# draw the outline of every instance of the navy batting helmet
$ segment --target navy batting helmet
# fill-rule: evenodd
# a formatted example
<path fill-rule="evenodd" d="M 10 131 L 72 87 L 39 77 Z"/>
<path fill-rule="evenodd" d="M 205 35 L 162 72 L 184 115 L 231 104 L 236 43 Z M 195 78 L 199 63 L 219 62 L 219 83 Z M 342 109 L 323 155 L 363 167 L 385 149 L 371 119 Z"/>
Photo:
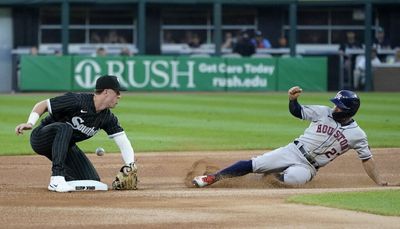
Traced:
<path fill-rule="evenodd" d="M 338 107 L 343 111 L 339 112 L 334 112 L 333 114 L 333 118 L 338 121 L 338 120 L 342 120 L 348 118 L 350 118 L 355 115 L 358 110 L 360 106 L 360 100 L 356 93 L 353 92 L 348 90 L 342 90 L 337 93 L 335 97 L 330 100 L 331 101 Z"/>

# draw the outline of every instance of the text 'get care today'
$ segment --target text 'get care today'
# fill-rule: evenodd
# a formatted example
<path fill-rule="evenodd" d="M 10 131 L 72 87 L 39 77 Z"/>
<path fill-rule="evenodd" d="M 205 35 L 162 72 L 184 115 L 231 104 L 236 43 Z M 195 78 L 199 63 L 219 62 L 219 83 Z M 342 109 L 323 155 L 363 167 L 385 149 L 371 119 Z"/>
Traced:
<path fill-rule="evenodd" d="M 260 64 L 247 64 L 249 63 L 238 65 L 229 65 L 225 63 L 214 64 L 200 63 L 198 67 L 200 73 L 217 73 L 238 74 L 243 74 L 241 73 L 250 74 L 267 74 L 272 75 L 274 71 L 275 67 L 275 66 Z"/>

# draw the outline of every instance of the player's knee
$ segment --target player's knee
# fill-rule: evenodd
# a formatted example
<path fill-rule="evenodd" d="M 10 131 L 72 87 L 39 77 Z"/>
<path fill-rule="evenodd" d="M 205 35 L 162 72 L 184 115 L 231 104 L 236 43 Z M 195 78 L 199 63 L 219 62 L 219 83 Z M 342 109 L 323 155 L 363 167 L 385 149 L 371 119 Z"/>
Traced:
<path fill-rule="evenodd" d="M 304 167 L 300 166 L 291 166 L 284 171 L 283 176 L 283 182 L 290 185 L 301 185 L 306 183 L 311 180 L 313 176 L 310 170 Z"/>
<path fill-rule="evenodd" d="M 310 179 L 303 176 L 297 176 L 299 175 L 288 173 L 290 174 L 284 174 L 282 178 L 283 178 L 283 182 L 290 185 L 302 185 L 308 182 Z"/>

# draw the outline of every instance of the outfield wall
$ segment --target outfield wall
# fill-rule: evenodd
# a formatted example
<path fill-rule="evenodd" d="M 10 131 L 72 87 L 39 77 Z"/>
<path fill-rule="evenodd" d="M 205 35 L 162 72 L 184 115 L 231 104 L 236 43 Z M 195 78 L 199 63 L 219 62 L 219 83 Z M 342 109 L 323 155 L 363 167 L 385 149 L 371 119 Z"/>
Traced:
<path fill-rule="evenodd" d="M 107 74 L 120 76 L 120 83 L 130 91 L 284 91 L 294 85 L 298 85 L 309 91 L 327 91 L 327 57 L 281 58 L 220 58 L 216 57 L 206 58 L 197 58 L 165 56 L 110 57 L 98 57 L 66 56 L 23 56 L 21 60 L 21 68 L 18 86 L 20 91 L 90 91 L 94 89 L 97 77 Z"/>

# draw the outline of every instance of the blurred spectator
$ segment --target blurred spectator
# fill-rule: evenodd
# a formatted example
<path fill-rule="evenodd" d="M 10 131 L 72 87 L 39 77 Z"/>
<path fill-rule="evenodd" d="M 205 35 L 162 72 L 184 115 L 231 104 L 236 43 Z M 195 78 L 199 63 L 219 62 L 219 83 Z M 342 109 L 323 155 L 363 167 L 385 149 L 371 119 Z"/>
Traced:
<path fill-rule="evenodd" d="M 98 48 L 97 48 L 95 56 L 98 57 L 102 57 L 107 56 L 107 53 L 105 49 L 106 48 L 100 47 Z"/>
<path fill-rule="evenodd" d="M 346 51 L 346 49 L 360 49 L 362 48 L 360 43 L 356 40 L 356 36 L 355 32 L 352 31 L 348 31 L 346 34 L 346 41 L 340 45 L 339 49 L 343 55 Z"/>
<path fill-rule="evenodd" d="M 115 30 L 111 30 L 108 34 L 107 37 L 106 37 L 104 42 L 107 43 L 113 44 L 114 43 L 127 43 L 125 38 L 121 36 L 119 36 L 117 32 Z"/>
<path fill-rule="evenodd" d="M 108 34 L 106 38 L 105 39 L 105 43 L 119 43 L 119 37 L 115 30 L 111 30 Z"/>
<path fill-rule="evenodd" d="M 102 42 L 101 38 L 97 32 L 92 32 L 90 38 L 90 43 L 102 43 Z"/>
<path fill-rule="evenodd" d="M 30 50 L 29 54 L 33 56 L 37 56 L 39 53 L 38 52 L 38 48 L 35 46 L 34 46 L 30 48 Z"/>
<path fill-rule="evenodd" d="M 348 53 L 348 49 L 360 49 L 362 48 L 360 44 L 356 39 L 356 35 L 354 31 L 350 31 L 346 32 L 346 40 L 344 43 L 340 44 L 339 51 L 340 56 L 343 58 L 343 76 L 344 80 L 349 84 L 347 85 L 351 85 L 351 79 L 355 79 L 354 78 L 352 74 L 353 73 L 354 59 L 353 55 Z M 353 85 L 355 84 L 353 81 Z"/>
<path fill-rule="evenodd" d="M 201 43 L 199 35 L 195 33 L 195 34 L 192 35 L 188 43 L 188 45 L 192 48 L 196 48 L 200 47 Z"/>
<path fill-rule="evenodd" d="M 59 49 L 57 49 L 54 51 L 54 55 L 57 56 L 62 56 L 62 51 Z"/>
<path fill-rule="evenodd" d="M 363 89 L 365 85 L 366 80 L 365 73 L 366 64 L 366 60 L 365 56 L 361 55 L 356 58 L 356 62 L 354 72 L 354 89 L 358 90 L 359 89 Z M 380 64 L 381 62 L 377 55 L 377 51 L 376 48 L 372 48 L 371 53 L 371 62 L 372 66 L 377 65 L 375 64 Z"/>
<path fill-rule="evenodd" d="M 231 32 L 227 32 L 226 34 L 225 32 L 225 38 L 224 42 L 221 47 L 223 49 L 232 49 L 234 45 L 235 41 L 235 39 L 233 37 Z"/>
<path fill-rule="evenodd" d="M 385 38 L 385 33 L 383 29 L 382 28 L 378 28 L 375 39 L 373 45 L 375 48 L 380 49 L 391 49 L 391 47 L 389 39 L 386 36 Z"/>
<path fill-rule="evenodd" d="M 234 46 L 233 51 L 235 53 L 237 53 L 243 56 L 250 56 L 256 52 L 256 49 L 251 40 L 247 31 L 246 30 L 242 30 L 240 33 L 240 36 L 236 45 Z"/>
<path fill-rule="evenodd" d="M 255 39 L 254 37 L 251 41 L 256 48 L 271 48 L 271 45 L 269 40 L 263 37 L 262 32 L 258 30 L 256 31 L 255 32 Z"/>
<path fill-rule="evenodd" d="M 189 42 L 191 42 L 193 35 L 192 31 L 186 31 L 184 36 L 180 41 L 180 43 L 184 43 L 189 44 Z"/>
<path fill-rule="evenodd" d="M 287 48 L 288 46 L 288 42 L 286 38 L 287 37 L 281 36 L 278 40 L 278 48 Z"/>
<path fill-rule="evenodd" d="M 392 55 L 387 55 L 385 59 L 385 62 L 389 64 L 393 64 L 398 63 L 396 64 L 400 63 L 400 49 L 398 48 L 394 51 L 396 52 Z"/>
<path fill-rule="evenodd" d="M 163 43 L 169 44 L 176 43 L 176 42 L 173 38 L 172 33 L 170 31 L 166 31 L 164 34 L 164 39 Z"/>
<path fill-rule="evenodd" d="M 400 48 L 397 48 L 395 54 L 394 63 L 400 63 Z"/>
<path fill-rule="evenodd" d="M 133 56 L 133 55 L 129 48 L 125 47 L 121 49 L 120 55 L 123 56 L 127 56 L 128 57 Z"/>
<path fill-rule="evenodd" d="M 320 33 L 316 32 L 310 32 L 308 33 L 307 33 L 306 37 L 307 43 L 312 44 L 319 44 L 324 43 Z"/>

